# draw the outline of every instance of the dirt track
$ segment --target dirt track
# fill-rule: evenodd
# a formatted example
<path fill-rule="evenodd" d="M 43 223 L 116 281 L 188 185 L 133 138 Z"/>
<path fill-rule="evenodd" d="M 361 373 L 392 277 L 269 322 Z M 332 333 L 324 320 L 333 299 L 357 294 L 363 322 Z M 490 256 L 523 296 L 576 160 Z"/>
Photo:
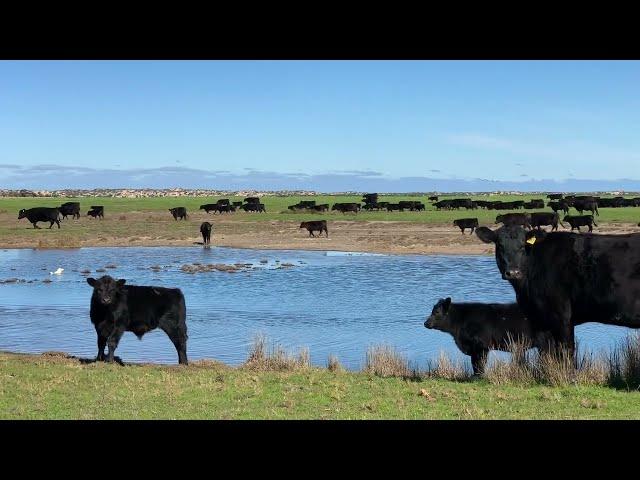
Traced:
<path fill-rule="evenodd" d="M 470 235 L 468 229 L 463 236 L 456 226 L 384 221 L 329 221 L 329 238 L 310 238 L 306 230 L 299 228 L 299 222 L 287 221 L 240 221 L 211 216 L 206 219 L 213 224 L 212 245 L 244 248 L 279 249 L 332 250 L 403 254 L 469 254 L 474 255 L 493 254 L 493 246 L 482 243 L 475 235 Z M 34 230 L 27 223 L 17 223 L 12 215 L 0 214 L 0 224 L 11 225 L 0 236 L 0 248 L 52 248 L 100 246 L 189 246 L 202 239 L 199 233 L 199 225 L 206 217 L 177 222 L 162 215 L 136 212 L 99 221 L 85 218 L 78 220 L 64 220 L 60 231 L 55 227 L 50 231 L 42 224 L 43 230 Z M 595 233 L 625 233 L 640 232 L 640 228 L 636 224 L 608 223 L 594 229 Z"/>

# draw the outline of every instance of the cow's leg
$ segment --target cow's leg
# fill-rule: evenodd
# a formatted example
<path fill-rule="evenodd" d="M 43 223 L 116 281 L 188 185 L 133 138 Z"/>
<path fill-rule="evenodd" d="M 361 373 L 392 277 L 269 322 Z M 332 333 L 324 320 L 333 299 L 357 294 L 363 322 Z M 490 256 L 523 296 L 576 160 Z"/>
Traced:
<path fill-rule="evenodd" d="M 59 229 L 60 229 L 60 222 L 57 220 L 55 220 L 56 223 Z"/>
<path fill-rule="evenodd" d="M 107 343 L 107 338 L 101 335 L 99 331 L 97 333 L 98 353 L 96 359 L 96 361 L 104 361 L 105 359 L 104 350 Z"/>
<path fill-rule="evenodd" d="M 477 350 L 471 353 L 471 359 L 474 375 L 480 375 L 484 372 L 484 368 L 487 358 L 488 350 Z"/>
<path fill-rule="evenodd" d="M 40 227 L 38 227 L 36 222 L 33 223 L 34 229 L 40 229 Z"/>
<path fill-rule="evenodd" d="M 186 346 L 187 348 L 187 337 L 186 325 L 182 326 L 175 324 L 175 319 L 169 318 L 162 318 L 158 326 L 166 333 L 176 349 L 178 356 L 178 360 L 179 364 L 188 364 L 187 353 Z"/>
<path fill-rule="evenodd" d="M 111 333 L 107 339 L 108 352 L 106 362 L 114 362 L 114 353 L 123 334 L 125 330 L 124 327 L 117 326 Z"/>

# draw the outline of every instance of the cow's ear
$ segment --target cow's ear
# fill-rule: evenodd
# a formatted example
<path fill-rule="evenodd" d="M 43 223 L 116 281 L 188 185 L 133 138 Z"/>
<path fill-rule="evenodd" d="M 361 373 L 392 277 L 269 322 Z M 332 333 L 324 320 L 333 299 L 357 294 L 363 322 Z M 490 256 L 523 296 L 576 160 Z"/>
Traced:
<path fill-rule="evenodd" d="M 544 231 L 533 230 L 529 232 L 527 232 L 526 238 L 526 246 L 529 248 L 534 245 L 538 244 L 545 240 L 547 233 Z"/>
<path fill-rule="evenodd" d="M 126 279 L 121 279 L 117 280 L 117 286 L 120 287 L 124 286 L 125 282 L 126 284 Z"/>
<path fill-rule="evenodd" d="M 445 313 L 448 310 L 451 304 L 451 297 L 447 297 L 444 301 L 443 305 L 444 307 Z"/>
<path fill-rule="evenodd" d="M 96 283 L 96 279 L 90 277 L 86 279 L 87 282 L 90 286 L 95 287 Z"/>
<path fill-rule="evenodd" d="M 479 239 L 485 243 L 495 243 L 497 238 L 496 233 L 492 230 L 486 227 L 477 227 L 475 232 Z"/>

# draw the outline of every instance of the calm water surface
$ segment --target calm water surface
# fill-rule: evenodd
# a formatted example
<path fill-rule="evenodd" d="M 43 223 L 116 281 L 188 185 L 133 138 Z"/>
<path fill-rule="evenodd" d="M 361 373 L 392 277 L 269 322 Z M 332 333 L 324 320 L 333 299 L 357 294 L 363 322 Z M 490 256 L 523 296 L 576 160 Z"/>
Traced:
<path fill-rule="evenodd" d="M 89 318 L 89 307 L 92 288 L 85 282 L 88 276 L 98 277 L 106 273 L 95 273 L 96 269 L 115 264 L 107 273 L 134 285 L 153 285 L 182 288 L 187 303 L 188 359 L 212 358 L 236 366 L 245 360 L 253 338 L 259 333 L 288 349 L 309 348 L 312 363 L 324 367 L 329 354 L 335 354 L 346 368 L 355 369 L 363 367 L 368 346 L 383 343 L 395 346 L 413 362 L 423 367 L 443 351 L 468 362 L 468 358 L 460 353 L 449 335 L 424 328 L 423 324 L 434 303 L 441 297 L 451 296 L 453 301 L 510 302 L 516 300 L 511 286 L 501 279 L 493 257 L 348 254 L 337 252 L 186 247 L 130 247 L 126 248 L 85 248 L 73 250 L 48 250 L 20 249 L 0 251 L 0 280 L 16 278 L 34 282 L 0 284 L 0 350 L 34 353 L 54 350 L 91 358 L 96 355 L 96 335 Z M 116 352 L 125 362 L 146 361 L 177 364 L 176 350 L 163 331 L 155 330 L 139 341 L 132 332 L 125 333 Z M 595 352 L 608 349 L 628 334 L 629 329 L 595 324 L 577 326 L 576 335 L 581 346 Z M 182 263 L 252 263 L 251 270 L 236 273 L 214 272 L 188 274 L 179 270 Z M 63 275 L 50 275 L 59 267 L 65 268 Z M 291 268 L 276 268 L 283 263 L 293 263 Z M 163 267 L 158 272 L 149 268 L 156 265 Z M 90 275 L 80 274 L 83 269 L 92 270 Z"/>

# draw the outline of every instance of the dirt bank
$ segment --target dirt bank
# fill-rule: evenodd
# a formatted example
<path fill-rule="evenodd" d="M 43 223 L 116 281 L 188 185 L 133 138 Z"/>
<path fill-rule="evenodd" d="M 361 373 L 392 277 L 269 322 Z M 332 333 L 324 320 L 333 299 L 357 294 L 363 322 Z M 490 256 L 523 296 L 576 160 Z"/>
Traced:
<path fill-rule="evenodd" d="M 188 221 L 175 221 L 163 215 L 143 212 L 134 212 L 105 219 L 101 221 L 83 217 L 78 220 L 64 220 L 60 231 L 55 226 L 50 231 L 43 222 L 41 230 L 35 230 L 23 220 L 20 224 L 12 214 L 0 213 L 0 225 L 4 226 L 0 232 L 0 248 L 73 248 L 95 246 L 189 246 L 202 239 L 199 232 L 199 224 L 206 219 L 213 224 L 212 245 L 243 248 L 326 250 L 355 251 L 394 254 L 451 254 L 480 255 L 493 254 L 493 247 L 483 243 L 474 235 L 470 235 L 468 229 L 463 236 L 455 226 L 386 221 L 329 221 L 329 237 L 311 238 L 306 230 L 299 228 L 299 222 L 289 221 L 240 221 L 218 216 L 194 216 Z M 609 223 L 594 229 L 598 233 L 623 233 L 640 232 L 640 228 L 636 224 Z"/>

